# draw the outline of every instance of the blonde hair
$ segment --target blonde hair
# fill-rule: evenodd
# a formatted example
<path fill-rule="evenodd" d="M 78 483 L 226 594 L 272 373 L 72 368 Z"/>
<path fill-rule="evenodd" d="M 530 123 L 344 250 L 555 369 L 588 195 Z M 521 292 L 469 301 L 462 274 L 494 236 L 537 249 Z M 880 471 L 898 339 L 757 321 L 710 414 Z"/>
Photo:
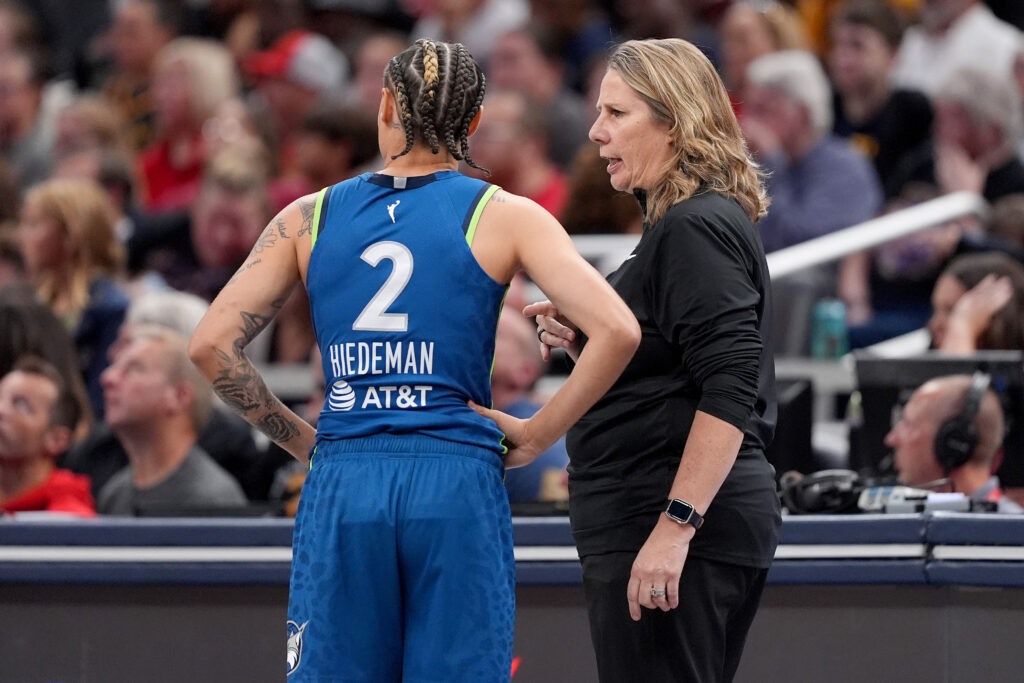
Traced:
<path fill-rule="evenodd" d="M 59 225 L 65 236 L 69 254 L 71 275 L 69 297 L 72 313 L 77 315 L 88 303 L 89 287 L 93 279 L 99 276 L 115 276 L 119 274 L 125 259 L 124 249 L 115 237 L 115 211 L 106 193 L 94 181 L 59 179 L 46 182 L 31 189 L 24 204 L 36 207 Z M 36 284 L 39 298 L 48 305 L 54 304 L 60 295 L 57 273 L 50 270 L 39 274 Z"/>
<path fill-rule="evenodd" d="M 766 213 L 768 200 L 756 163 L 750 158 L 722 81 L 708 59 L 692 44 L 681 39 L 630 40 L 617 46 L 610 57 L 608 68 L 614 70 L 649 106 L 654 119 L 667 124 L 675 153 L 660 173 L 660 178 L 648 192 L 646 221 L 656 222 L 674 205 L 692 196 L 700 186 L 733 197 L 754 222 Z"/>
<path fill-rule="evenodd" d="M 227 48 L 214 40 L 195 38 L 177 38 L 164 46 L 156 56 L 153 69 L 154 73 L 161 72 L 176 63 L 181 63 L 186 71 L 189 85 L 187 90 L 191 112 L 197 127 L 213 116 L 220 105 L 236 96 L 239 90 L 239 80 L 232 55 Z"/>
<path fill-rule="evenodd" d="M 130 148 L 125 121 L 121 113 L 109 100 L 97 95 L 86 94 L 78 97 L 74 100 L 63 110 L 62 114 L 76 117 L 83 123 L 88 133 L 102 149 L 112 149 L 118 152 L 127 152 Z"/>

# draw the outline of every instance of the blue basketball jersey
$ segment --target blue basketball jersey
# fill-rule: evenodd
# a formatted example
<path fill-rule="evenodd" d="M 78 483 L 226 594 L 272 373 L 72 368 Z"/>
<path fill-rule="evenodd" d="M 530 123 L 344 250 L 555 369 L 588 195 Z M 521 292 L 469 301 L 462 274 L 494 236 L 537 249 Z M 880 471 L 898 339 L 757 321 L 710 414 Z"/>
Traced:
<path fill-rule="evenodd" d="M 345 439 L 382 434 L 419 434 L 505 452 L 500 431 L 492 421 L 475 414 L 466 401 L 491 406 L 490 381 L 497 321 L 506 289 L 483 271 L 469 249 L 480 214 L 497 187 L 451 170 L 425 176 L 408 178 L 368 173 L 324 189 L 318 196 L 313 221 L 313 246 L 306 279 L 313 322 L 322 356 L 327 396 L 318 422 L 318 438 Z"/>

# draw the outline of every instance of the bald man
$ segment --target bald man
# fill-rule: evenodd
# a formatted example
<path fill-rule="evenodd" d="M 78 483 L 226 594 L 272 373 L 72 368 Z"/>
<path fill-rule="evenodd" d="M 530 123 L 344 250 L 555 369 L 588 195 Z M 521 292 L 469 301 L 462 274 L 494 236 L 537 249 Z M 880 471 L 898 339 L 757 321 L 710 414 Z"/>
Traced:
<path fill-rule="evenodd" d="M 904 407 L 900 419 L 885 438 L 885 444 L 894 451 L 894 463 L 901 483 L 915 487 L 947 477 L 949 481 L 941 490 L 960 492 L 974 500 L 996 502 L 998 512 L 1022 513 L 1024 509 L 1003 495 L 998 478 L 993 473 L 1002 449 L 1005 427 L 1002 407 L 995 393 L 989 389 L 985 391 L 973 420 L 978 436 L 976 445 L 963 464 L 947 470 L 936 456 L 936 437 L 943 423 L 963 412 L 972 380 L 967 374 L 932 379 L 918 388 Z"/>

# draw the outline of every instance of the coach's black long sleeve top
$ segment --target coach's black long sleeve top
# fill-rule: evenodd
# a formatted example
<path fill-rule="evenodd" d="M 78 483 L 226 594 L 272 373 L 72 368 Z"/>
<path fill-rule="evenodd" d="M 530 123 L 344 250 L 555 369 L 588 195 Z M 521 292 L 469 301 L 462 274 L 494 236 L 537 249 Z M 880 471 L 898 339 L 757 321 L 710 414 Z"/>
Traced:
<path fill-rule="evenodd" d="M 750 566 L 769 566 L 777 539 L 778 509 L 773 473 L 762 452 L 773 435 L 776 414 L 773 355 L 767 331 L 770 319 L 770 283 L 763 249 L 755 226 L 734 198 L 704 190 L 669 209 L 664 218 L 646 228 L 634 252 L 608 279 L 637 317 L 643 334 L 637 353 L 614 386 L 568 434 L 572 527 L 581 554 L 639 550 L 664 507 L 697 409 L 740 428 L 744 435 L 737 461 L 707 512 L 705 525 L 692 540 L 690 554 Z"/>

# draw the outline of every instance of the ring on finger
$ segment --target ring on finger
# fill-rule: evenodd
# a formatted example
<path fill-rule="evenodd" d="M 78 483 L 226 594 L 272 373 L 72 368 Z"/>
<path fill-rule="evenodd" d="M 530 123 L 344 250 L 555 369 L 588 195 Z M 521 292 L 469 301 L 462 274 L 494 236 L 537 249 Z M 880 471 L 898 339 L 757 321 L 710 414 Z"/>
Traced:
<path fill-rule="evenodd" d="M 664 596 L 666 594 L 666 590 L 662 588 L 663 589 L 657 589 L 652 586 L 650 592 L 651 596 L 655 598 Z"/>
<path fill-rule="evenodd" d="M 538 329 L 537 336 L 538 340 L 542 343 L 544 343 L 542 339 L 542 336 L 545 331 L 544 329 Z"/>

